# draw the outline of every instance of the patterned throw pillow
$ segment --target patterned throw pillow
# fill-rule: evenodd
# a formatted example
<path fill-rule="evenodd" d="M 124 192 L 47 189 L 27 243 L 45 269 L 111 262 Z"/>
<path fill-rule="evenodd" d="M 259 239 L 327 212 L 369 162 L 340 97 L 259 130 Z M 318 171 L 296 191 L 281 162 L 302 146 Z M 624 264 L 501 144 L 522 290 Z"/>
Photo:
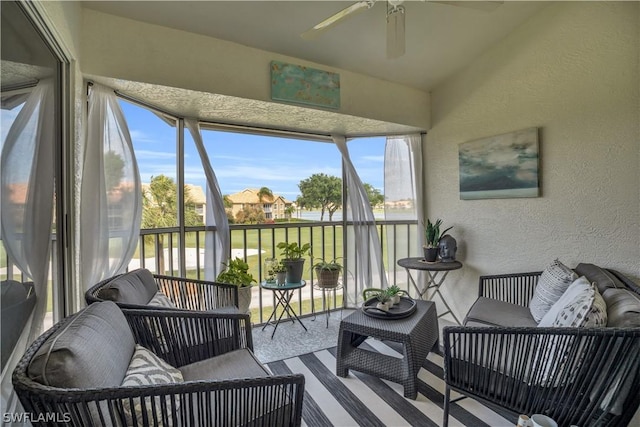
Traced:
<path fill-rule="evenodd" d="M 122 387 L 128 387 L 146 385 L 156 385 L 183 382 L 183 377 L 181 372 L 161 359 L 145 347 L 136 344 L 135 350 L 128 368 L 122 383 Z M 128 425 L 133 425 L 133 417 L 131 405 L 132 400 L 137 421 L 139 425 L 143 425 L 142 403 L 140 396 L 132 399 L 123 399 L 123 404 L 125 415 L 128 421 Z M 148 420 L 153 420 L 153 409 L 151 400 L 152 396 L 146 396 L 144 402 Z M 179 398 L 173 399 L 174 405 L 172 406 L 172 397 L 166 396 L 166 407 L 169 412 L 177 410 L 179 406 Z M 155 396 L 155 412 L 160 424 L 162 421 L 161 396 Z"/>
<path fill-rule="evenodd" d="M 572 282 L 577 278 L 577 275 L 569 268 L 556 259 L 553 263 L 548 266 L 542 273 L 539 279 L 532 298 L 529 304 L 530 311 L 535 321 L 539 322 L 549 310 L 560 298 L 564 293 Z"/>
<path fill-rule="evenodd" d="M 591 284 L 588 292 L 585 292 L 566 304 L 559 312 L 552 326 L 557 327 L 599 327 L 606 326 L 607 322 L 607 318 L 606 305 L 595 284 Z"/>
<path fill-rule="evenodd" d="M 165 294 L 160 291 L 158 291 L 152 298 L 147 305 L 156 306 L 170 308 L 176 308 L 176 306 Z"/>

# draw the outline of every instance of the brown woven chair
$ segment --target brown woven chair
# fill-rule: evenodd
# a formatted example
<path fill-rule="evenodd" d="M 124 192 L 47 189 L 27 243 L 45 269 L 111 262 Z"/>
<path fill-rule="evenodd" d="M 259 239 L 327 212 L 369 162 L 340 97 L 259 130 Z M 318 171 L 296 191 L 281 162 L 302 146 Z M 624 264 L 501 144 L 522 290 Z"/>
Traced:
<path fill-rule="evenodd" d="M 121 308 L 140 309 L 167 309 L 167 307 L 148 305 L 151 300 L 159 290 L 166 295 L 176 308 L 186 310 L 207 311 L 233 308 L 238 306 L 238 286 L 214 282 L 153 274 L 148 269 L 138 269 L 103 280 L 86 291 L 85 298 L 87 304 L 108 300 L 116 302 Z"/>
<path fill-rule="evenodd" d="M 456 326 L 444 328 L 444 379 L 446 384 L 443 425 L 447 427 L 451 403 L 468 396 L 494 407 L 499 411 L 511 413 L 515 424 L 519 414 L 543 413 L 556 420 L 560 426 L 570 425 L 627 426 L 640 404 L 640 327 L 633 323 L 631 327 L 602 327 L 594 328 L 552 327 Z M 540 276 L 540 272 L 480 277 L 480 297 L 527 306 Z M 631 281 L 615 271 L 607 270 L 633 295 L 640 295 L 640 289 Z M 451 390 L 463 394 L 460 398 L 451 400 Z"/>
<path fill-rule="evenodd" d="M 248 425 L 255 426 L 300 426 L 305 377 L 301 374 L 273 376 L 253 357 L 251 327 L 248 315 L 211 313 L 169 310 L 120 310 L 112 301 L 94 304 L 55 325 L 32 344 L 17 366 L 12 377 L 14 388 L 25 410 L 29 413 L 34 425 L 87 426 L 115 426 L 119 425 L 228 426 Z M 183 374 L 184 381 L 165 384 L 122 386 L 136 344 L 141 344 Z M 207 335 L 206 345 L 202 345 L 202 335 Z"/>

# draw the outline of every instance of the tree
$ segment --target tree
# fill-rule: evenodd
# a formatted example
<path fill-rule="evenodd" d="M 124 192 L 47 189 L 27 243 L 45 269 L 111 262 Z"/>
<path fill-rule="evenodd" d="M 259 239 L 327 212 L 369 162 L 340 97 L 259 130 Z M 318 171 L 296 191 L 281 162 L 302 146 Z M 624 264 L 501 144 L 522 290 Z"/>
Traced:
<path fill-rule="evenodd" d="M 331 221 L 334 213 L 342 206 L 342 183 L 340 178 L 321 173 L 315 174 L 304 180 L 300 181 L 298 186 L 302 194 L 297 198 L 301 205 L 308 209 L 312 209 L 316 208 L 321 210 L 321 222 L 324 218 L 325 211 L 329 213 L 329 221 Z"/>
<path fill-rule="evenodd" d="M 237 223 L 241 224 L 250 223 L 263 223 L 265 220 L 265 216 L 264 212 L 260 207 L 252 205 L 246 205 L 242 210 L 237 213 L 235 218 Z"/>
<path fill-rule="evenodd" d="M 287 218 L 288 221 L 290 222 L 292 216 L 295 212 L 295 210 L 296 210 L 294 206 L 290 204 L 285 209 L 285 214 Z"/>
<path fill-rule="evenodd" d="M 121 181 L 124 176 L 124 169 L 125 163 L 122 157 L 113 150 L 110 150 L 104 154 L 105 185 L 108 191 L 113 190 L 120 185 Z"/>
<path fill-rule="evenodd" d="M 144 229 L 150 229 L 172 227 L 177 226 L 178 210 L 177 185 L 172 178 L 163 175 L 159 175 L 155 177 L 152 177 L 149 185 L 143 192 L 143 210 L 141 227 Z M 202 225 L 202 221 L 195 208 L 195 202 L 191 196 L 188 187 L 185 187 L 183 191 L 185 204 L 184 215 L 184 222 L 186 226 L 191 226 Z M 165 273 L 164 258 L 164 247 L 166 234 L 161 234 L 158 240 L 158 251 L 160 274 Z M 154 236 L 148 236 L 144 238 L 146 243 L 154 243 Z"/>
<path fill-rule="evenodd" d="M 261 187 L 257 193 L 260 203 L 262 203 L 264 199 L 269 199 L 267 200 L 272 201 L 274 197 L 272 191 L 267 187 Z"/>
<path fill-rule="evenodd" d="M 363 185 L 367 194 L 368 199 L 372 208 L 374 208 L 384 203 L 384 195 L 377 189 L 370 184 L 364 183 Z"/>

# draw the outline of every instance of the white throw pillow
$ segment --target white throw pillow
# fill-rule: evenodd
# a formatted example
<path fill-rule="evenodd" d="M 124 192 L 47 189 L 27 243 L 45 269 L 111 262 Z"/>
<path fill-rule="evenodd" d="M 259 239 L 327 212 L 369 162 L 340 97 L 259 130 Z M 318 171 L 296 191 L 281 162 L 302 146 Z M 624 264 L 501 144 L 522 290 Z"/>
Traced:
<path fill-rule="evenodd" d="M 143 346 L 136 344 L 135 350 L 121 386 L 127 387 L 147 385 L 157 385 L 183 382 L 183 377 L 181 372 L 167 363 L 152 352 Z M 132 399 L 137 421 L 141 426 L 143 422 L 142 405 L 140 396 Z M 133 417 L 130 400 L 128 399 L 123 399 L 123 404 L 125 415 L 128 421 L 128 426 L 133 424 Z M 144 401 L 147 412 L 147 416 L 148 420 L 153 420 L 152 397 L 146 396 Z M 172 397 L 166 396 L 166 407 L 169 412 L 168 416 L 179 407 L 179 398 L 174 399 L 174 406 L 171 406 Z M 162 412 L 160 396 L 155 396 L 155 401 L 156 415 L 160 423 L 162 422 Z M 171 425 L 171 419 L 169 419 L 169 425 Z"/>
<path fill-rule="evenodd" d="M 532 298 L 529 304 L 530 311 L 535 321 L 539 322 L 550 309 L 560 298 L 564 293 L 572 282 L 577 278 L 577 275 L 569 268 L 556 259 L 542 273 L 539 279 Z"/>
<path fill-rule="evenodd" d="M 562 326 L 560 325 L 553 325 L 560 312 L 568 305 L 578 298 L 584 297 L 586 295 L 593 297 L 592 285 L 585 276 L 581 276 L 572 283 L 571 283 L 567 289 L 555 303 L 551 307 L 537 325 L 541 327 Z"/>

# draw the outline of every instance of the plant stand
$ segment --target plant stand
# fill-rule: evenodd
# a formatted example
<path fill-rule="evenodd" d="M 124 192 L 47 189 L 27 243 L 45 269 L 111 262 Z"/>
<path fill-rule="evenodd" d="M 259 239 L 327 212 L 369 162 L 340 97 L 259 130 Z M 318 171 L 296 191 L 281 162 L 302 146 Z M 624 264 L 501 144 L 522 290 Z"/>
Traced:
<path fill-rule="evenodd" d="M 322 310 L 325 314 L 326 322 L 326 326 L 328 329 L 328 323 L 331 311 L 331 294 L 333 294 L 333 301 L 335 306 L 336 298 L 336 291 L 343 288 L 341 283 L 339 283 L 333 287 L 329 287 L 321 286 L 318 284 L 314 284 L 314 289 L 322 292 Z M 313 307 L 314 315 L 314 321 L 316 320 L 316 316 L 315 307 Z M 327 297 L 327 293 L 329 293 L 329 297 Z M 342 318 L 342 310 L 341 312 L 341 320 Z"/>
<path fill-rule="evenodd" d="M 286 312 L 288 316 L 288 319 L 295 323 L 296 320 L 307 332 L 306 326 L 301 321 L 295 312 L 290 302 L 295 290 L 300 289 L 307 285 L 304 280 L 299 283 L 287 283 L 283 285 L 279 285 L 275 283 L 267 282 L 261 282 L 261 288 L 273 291 L 276 302 L 273 308 L 273 312 L 262 328 L 263 331 L 269 324 L 274 324 L 274 329 L 271 338 L 274 336 L 278 326 Z M 282 307 L 283 311 L 276 319 L 278 307 Z"/>

